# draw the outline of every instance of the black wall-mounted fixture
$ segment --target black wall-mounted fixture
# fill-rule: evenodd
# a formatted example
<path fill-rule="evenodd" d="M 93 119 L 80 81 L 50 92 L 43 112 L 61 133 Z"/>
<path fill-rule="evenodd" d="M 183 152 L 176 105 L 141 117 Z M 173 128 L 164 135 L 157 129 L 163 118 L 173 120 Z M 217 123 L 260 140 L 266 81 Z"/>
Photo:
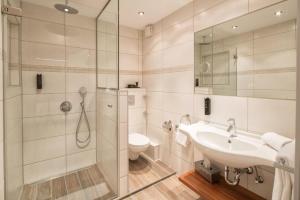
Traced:
<path fill-rule="evenodd" d="M 209 98 L 205 98 L 204 102 L 205 104 L 205 115 L 210 115 L 211 113 L 211 99 Z"/>
<path fill-rule="evenodd" d="M 37 89 L 42 89 L 43 87 L 43 79 L 42 74 L 37 74 L 36 77 L 36 85 Z"/>

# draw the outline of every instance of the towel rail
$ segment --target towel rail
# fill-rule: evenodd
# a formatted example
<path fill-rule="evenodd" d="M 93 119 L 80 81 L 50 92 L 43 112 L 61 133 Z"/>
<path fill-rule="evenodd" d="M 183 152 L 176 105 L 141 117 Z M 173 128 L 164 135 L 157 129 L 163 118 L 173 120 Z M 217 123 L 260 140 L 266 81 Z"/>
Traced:
<path fill-rule="evenodd" d="M 293 173 L 294 175 L 294 168 L 288 166 L 284 164 L 285 163 L 281 161 L 279 162 L 274 162 L 273 167 L 286 171 L 290 173 Z"/>

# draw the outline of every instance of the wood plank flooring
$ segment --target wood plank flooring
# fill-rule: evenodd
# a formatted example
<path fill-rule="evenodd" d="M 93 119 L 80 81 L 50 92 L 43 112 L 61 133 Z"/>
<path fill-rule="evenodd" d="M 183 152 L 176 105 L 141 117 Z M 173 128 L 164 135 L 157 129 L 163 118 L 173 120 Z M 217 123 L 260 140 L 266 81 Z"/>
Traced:
<path fill-rule="evenodd" d="M 162 181 L 155 184 L 150 187 L 143 190 L 125 199 L 126 200 L 202 200 L 199 196 L 199 195 L 194 192 L 187 187 L 179 181 L 177 176 L 175 175 L 174 175 Z"/>
<path fill-rule="evenodd" d="M 115 195 L 110 188 L 106 183 L 103 175 L 97 165 L 94 165 L 89 167 L 72 173 L 67 175 L 43 182 L 36 183 L 24 186 L 22 195 L 20 200 L 52 200 L 56 199 L 61 200 L 104 200 L 109 199 L 115 196 Z"/>
<path fill-rule="evenodd" d="M 182 182 L 187 186 L 198 194 L 204 199 L 202 200 L 264 200 L 263 198 L 247 190 L 240 186 L 229 186 L 222 178 L 219 183 L 215 184 L 211 184 L 209 183 L 203 178 L 194 171 L 190 171 L 180 176 L 179 179 Z"/>
<path fill-rule="evenodd" d="M 129 187 L 129 192 L 131 193 L 138 190 L 159 180 L 168 176 L 175 174 L 175 171 L 173 170 L 163 163 L 159 161 L 155 162 L 148 161 L 148 160 L 140 156 L 136 161 L 129 161 L 129 173 L 128 177 Z"/>

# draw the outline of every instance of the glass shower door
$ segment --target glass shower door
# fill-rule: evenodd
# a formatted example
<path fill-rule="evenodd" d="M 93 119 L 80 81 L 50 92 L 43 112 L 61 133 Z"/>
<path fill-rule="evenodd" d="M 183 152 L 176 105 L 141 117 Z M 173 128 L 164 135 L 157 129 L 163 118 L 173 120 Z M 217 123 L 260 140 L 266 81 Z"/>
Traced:
<path fill-rule="evenodd" d="M 118 182 L 119 178 L 118 173 L 118 105 L 119 83 L 119 67 L 118 63 L 119 35 L 119 17 L 118 13 L 119 9 L 119 0 L 110 0 L 108 3 L 99 15 L 97 19 L 97 162 L 104 175 L 107 182 L 116 195 L 118 192 Z"/>

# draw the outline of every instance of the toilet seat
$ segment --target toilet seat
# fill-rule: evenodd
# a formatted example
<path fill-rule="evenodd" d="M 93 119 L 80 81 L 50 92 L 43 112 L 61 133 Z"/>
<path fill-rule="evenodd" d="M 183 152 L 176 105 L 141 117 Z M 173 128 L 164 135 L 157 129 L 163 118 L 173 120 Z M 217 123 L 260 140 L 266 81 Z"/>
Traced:
<path fill-rule="evenodd" d="M 131 133 L 133 134 L 129 134 L 129 144 L 135 146 L 144 146 L 149 144 L 150 142 L 149 138 L 148 138 L 145 136 L 139 133 Z"/>
<path fill-rule="evenodd" d="M 147 150 L 147 149 L 150 145 L 150 139 L 147 137 L 139 133 L 131 133 L 133 134 L 129 134 L 128 138 L 129 150 L 129 158 L 130 160 L 134 160 L 138 159 L 140 153 L 141 153 Z"/>

